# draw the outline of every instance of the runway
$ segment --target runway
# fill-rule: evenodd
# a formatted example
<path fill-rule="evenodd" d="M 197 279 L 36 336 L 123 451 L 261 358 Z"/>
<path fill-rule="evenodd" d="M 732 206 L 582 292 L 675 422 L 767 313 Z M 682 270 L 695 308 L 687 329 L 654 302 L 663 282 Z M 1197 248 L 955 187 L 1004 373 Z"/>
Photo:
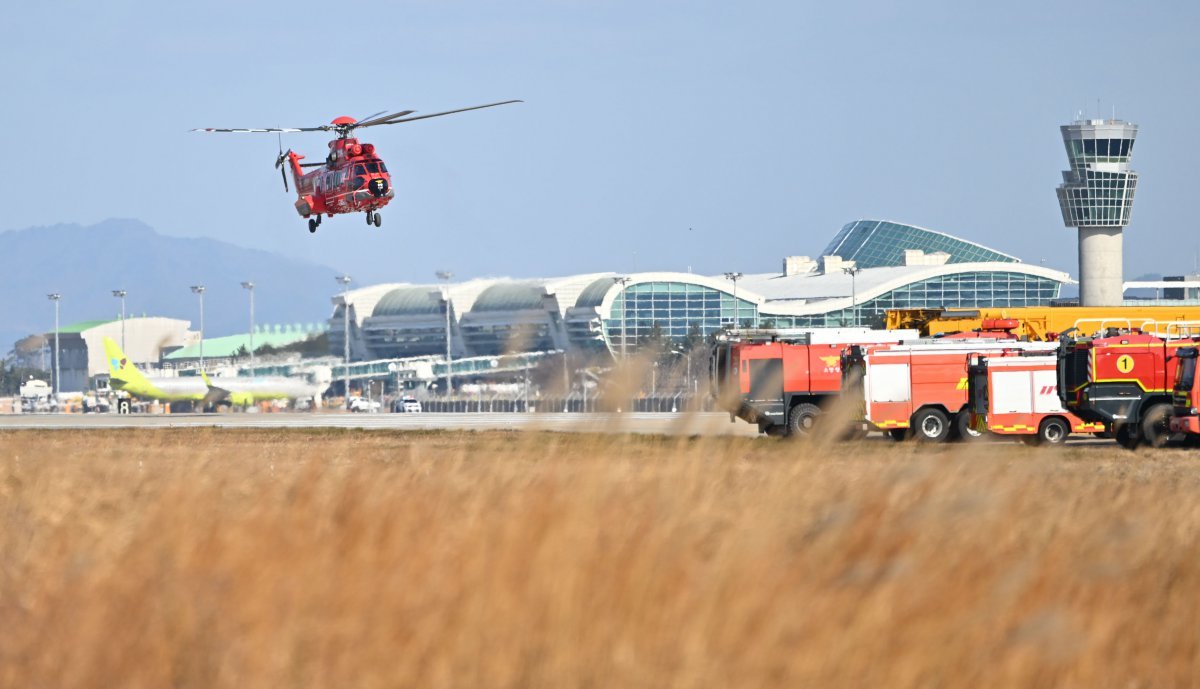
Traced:
<path fill-rule="evenodd" d="M 287 413 L 263 414 L 228 413 L 206 414 L 26 414 L 0 415 L 0 430 L 33 429 L 124 429 L 223 428 L 273 429 L 337 429 L 406 431 L 427 430 L 519 430 L 754 437 L 758 435 L 756 427 L 743 422 L 730 423 L 727 413 L 580 413 L 536 414 L 506 413 L 423 413 L 419 414 Z"/>

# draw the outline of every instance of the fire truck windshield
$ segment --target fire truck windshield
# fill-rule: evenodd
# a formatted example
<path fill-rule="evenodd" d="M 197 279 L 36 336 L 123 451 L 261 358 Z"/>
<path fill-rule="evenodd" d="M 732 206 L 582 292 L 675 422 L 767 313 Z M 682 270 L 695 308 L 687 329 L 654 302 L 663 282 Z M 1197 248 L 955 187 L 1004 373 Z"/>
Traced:
<path fill-rule="evenodd" d="M 1193 356 L 1189 358 L 1181 358 L 1179 365 L 1176 372 L 1175 390 L 1182 392 L 1191 390 L 1194 382 L 1197 359 Z"/>

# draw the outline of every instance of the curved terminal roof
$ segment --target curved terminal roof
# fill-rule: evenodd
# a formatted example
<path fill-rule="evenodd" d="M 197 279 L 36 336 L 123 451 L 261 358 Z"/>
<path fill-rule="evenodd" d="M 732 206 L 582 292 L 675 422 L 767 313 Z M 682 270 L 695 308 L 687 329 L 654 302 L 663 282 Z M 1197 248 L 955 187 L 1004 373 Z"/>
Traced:
<path fill-rule="evenodd" d="M 904 266 L 904 250 L 918 249 L 928 253 L 941 251 L 949 254 L 948 263 L 989 262 L 1020 263 L 1019 259 L 987 247 L 940 232 L 917 226 L 882 220 L 858 220 L 844 226 L 822 253 L 821 256 L 839 256 L 846 260 L 854 260 L 858 268 L 872 268 L 888 266 Z"/>
<path fill-rule="evenodd" d="M 613 277 L 605 277 L 593 281 L 582 290 L 575 304 L 578 307 L 599 307 L 603 302 L 607 294 L 615 285 Z"/>
<path fill-rule="evenodd" d="M 387 293 L 377 302 L 371 315 L 375 317 L 382 316 L 424 315 L 431 314 L 442 314 L 441 301 L 437 295 L 436 288 L 416 286 L 396 288 Z"/>
<path fill-rule="evenodd" d="M 471 311 L 480 312 L 536 310 L 542 308 L 543 297 L 546 293 L 543 283 L 539 281 L 497 283 L 483 290 L 475 301 Z"/>

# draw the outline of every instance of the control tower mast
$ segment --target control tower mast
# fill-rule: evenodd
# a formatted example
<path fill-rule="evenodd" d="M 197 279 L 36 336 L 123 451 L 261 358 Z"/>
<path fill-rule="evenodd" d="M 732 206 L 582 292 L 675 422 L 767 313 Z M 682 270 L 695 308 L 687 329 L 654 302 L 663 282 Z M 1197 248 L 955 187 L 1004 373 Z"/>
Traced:
<path fill-rule="evenodd" d="M 1138 128 L 1133 124 L 1113 119 L 1109 120 L 1080 120 L 1060 127 L 1070 163 L 1070 170 L 1063 172 L 1064 183 L 1056 188 L 1065 226 L 1078 228 L 1079 242 L 1078 246 L 1080 299 L 1081 306 L 1120 306 L 1123 299 L 1123 229 L 1129 225 L 1138 174 L 1128 168 Z"/>

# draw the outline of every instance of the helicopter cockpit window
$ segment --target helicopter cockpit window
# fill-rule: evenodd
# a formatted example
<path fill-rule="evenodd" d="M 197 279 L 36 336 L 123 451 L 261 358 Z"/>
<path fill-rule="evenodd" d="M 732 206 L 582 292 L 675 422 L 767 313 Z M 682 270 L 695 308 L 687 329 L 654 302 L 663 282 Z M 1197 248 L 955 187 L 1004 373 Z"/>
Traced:
<path fill-rule="evenodd" d="M 383 161 L 379 161 L 378 165 L 379 167 L 379 172 L 382 173 L 386 173 L 388 172 L 385 165 Z"/>
<path fill-rule="evenodd" d="M 355 165 L 353 174 L 357 176 L 366 174 L 366 168 L 361 164 Z"/>
<path fill-rule="evenodd" d="M 379 173 L 379 163 L 372 162 L 365 163 L 366 170 L 370 173 Z"/>

